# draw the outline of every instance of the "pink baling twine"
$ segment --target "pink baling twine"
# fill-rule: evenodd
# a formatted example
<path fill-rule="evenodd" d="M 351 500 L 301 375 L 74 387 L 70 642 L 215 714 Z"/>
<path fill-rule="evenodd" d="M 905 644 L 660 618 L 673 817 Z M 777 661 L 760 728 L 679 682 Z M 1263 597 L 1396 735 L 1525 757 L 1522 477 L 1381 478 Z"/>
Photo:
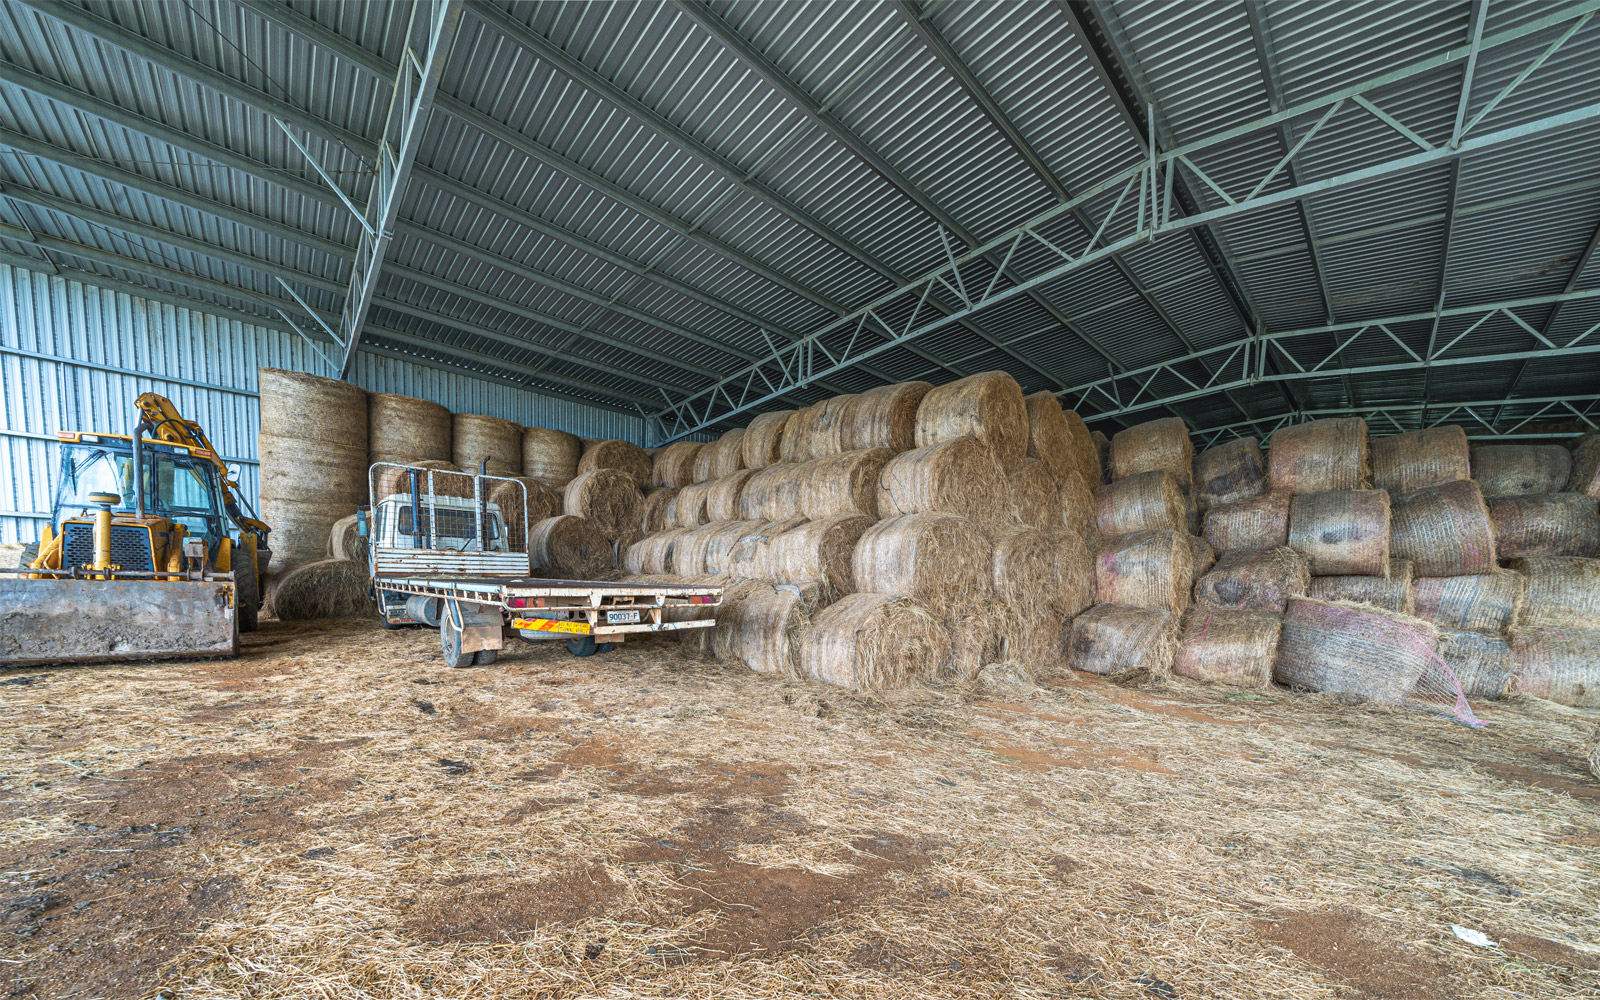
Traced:
<path fill-rule="evenodd" d="M 1454 694 L 1452 713 L 1456 719 L 1466 724 L 1479 727 L 1488 725 L 1473 714 L 1456 673 L 1421 636 L 1408 629 L 1405 633 L 1406 645 L 1424 654 L 1429 662 L 1425 671 L 1436 670 L 1441 672 Z M 1312 624 L 1332 630 L 1354 631 L 1353 626 L 1376 616 L 1358 609 L 1313 605 Z M 1399 649 L 1406 647 L 1384 642 L 1392 648 Z"/>

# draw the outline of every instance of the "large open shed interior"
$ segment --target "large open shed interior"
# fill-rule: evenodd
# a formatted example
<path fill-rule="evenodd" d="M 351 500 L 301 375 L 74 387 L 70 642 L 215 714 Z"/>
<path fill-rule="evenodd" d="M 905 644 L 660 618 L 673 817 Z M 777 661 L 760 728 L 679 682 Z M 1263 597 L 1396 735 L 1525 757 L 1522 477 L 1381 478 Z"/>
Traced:
<path fill-rule="evenodd" d="M 1600 0 L 1324 3 L 1295 0 L 7 0 L 0 10 L 0 986 L 18 998 L 749 996 L 1508 998 L 1600 993 Z"/>

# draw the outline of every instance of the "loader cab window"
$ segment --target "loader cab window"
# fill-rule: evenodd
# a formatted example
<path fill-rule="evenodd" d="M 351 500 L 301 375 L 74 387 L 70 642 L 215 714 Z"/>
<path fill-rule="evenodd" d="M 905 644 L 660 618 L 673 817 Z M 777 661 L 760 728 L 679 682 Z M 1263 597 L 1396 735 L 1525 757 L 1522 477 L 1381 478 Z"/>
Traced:
<path fill-rule="evenodd" d="M 158 453 L 150 456 L 151 472 L 155 487 L 148 495 L 154 498 L 152 511 L 186 526 L 188 532 L 215 540 L 224 534 L 222 516 L 215 480 L 215 467 L 208 461 L 181 454 Z"/>
<path fill-rule="evenodd" d="M 123 499 L 114 509 L 119 511 L 132 510 L 134 506 L 132 453 L 91 445 L 64 445 L 56 507 L 60 517 L 87 516 L 100 508 L 89 499 L 91 494 L 101 492 L 118 494 Z"/>

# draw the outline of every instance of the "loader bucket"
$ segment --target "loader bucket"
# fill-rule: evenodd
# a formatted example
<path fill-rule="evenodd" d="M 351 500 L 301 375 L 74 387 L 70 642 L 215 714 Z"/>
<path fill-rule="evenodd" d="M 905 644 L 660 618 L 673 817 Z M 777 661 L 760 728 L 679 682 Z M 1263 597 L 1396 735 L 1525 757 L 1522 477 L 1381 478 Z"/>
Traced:
<path fill-rule="evenodd" d="M 234 656 L 238 651 L 235 612 L 230 600 L 231 582 L 35 579 L 0 577 L 0 666 L 154 659 Z"/>

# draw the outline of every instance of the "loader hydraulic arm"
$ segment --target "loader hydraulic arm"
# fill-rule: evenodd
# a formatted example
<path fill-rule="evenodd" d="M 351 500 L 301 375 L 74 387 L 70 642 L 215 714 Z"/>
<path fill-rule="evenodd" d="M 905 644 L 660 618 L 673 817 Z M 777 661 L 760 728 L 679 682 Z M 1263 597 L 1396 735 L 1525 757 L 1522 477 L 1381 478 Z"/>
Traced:
<path fill-rule="evenodd" d="M 171 401 L 156 393 L 143 393 L 135 400 L 141 419 L 151 427 L 151 437 L 168 443 L 203 450 L 217 470 L 225 509 L 230 519 L 242 529 L 258 533 L 265 538 L 269 529 L 265 523 L 246 514 L 238 498 L 241 491 L 239 484 L 229 479 L 230 473 L 198 422 L 185 420 Z"/>

